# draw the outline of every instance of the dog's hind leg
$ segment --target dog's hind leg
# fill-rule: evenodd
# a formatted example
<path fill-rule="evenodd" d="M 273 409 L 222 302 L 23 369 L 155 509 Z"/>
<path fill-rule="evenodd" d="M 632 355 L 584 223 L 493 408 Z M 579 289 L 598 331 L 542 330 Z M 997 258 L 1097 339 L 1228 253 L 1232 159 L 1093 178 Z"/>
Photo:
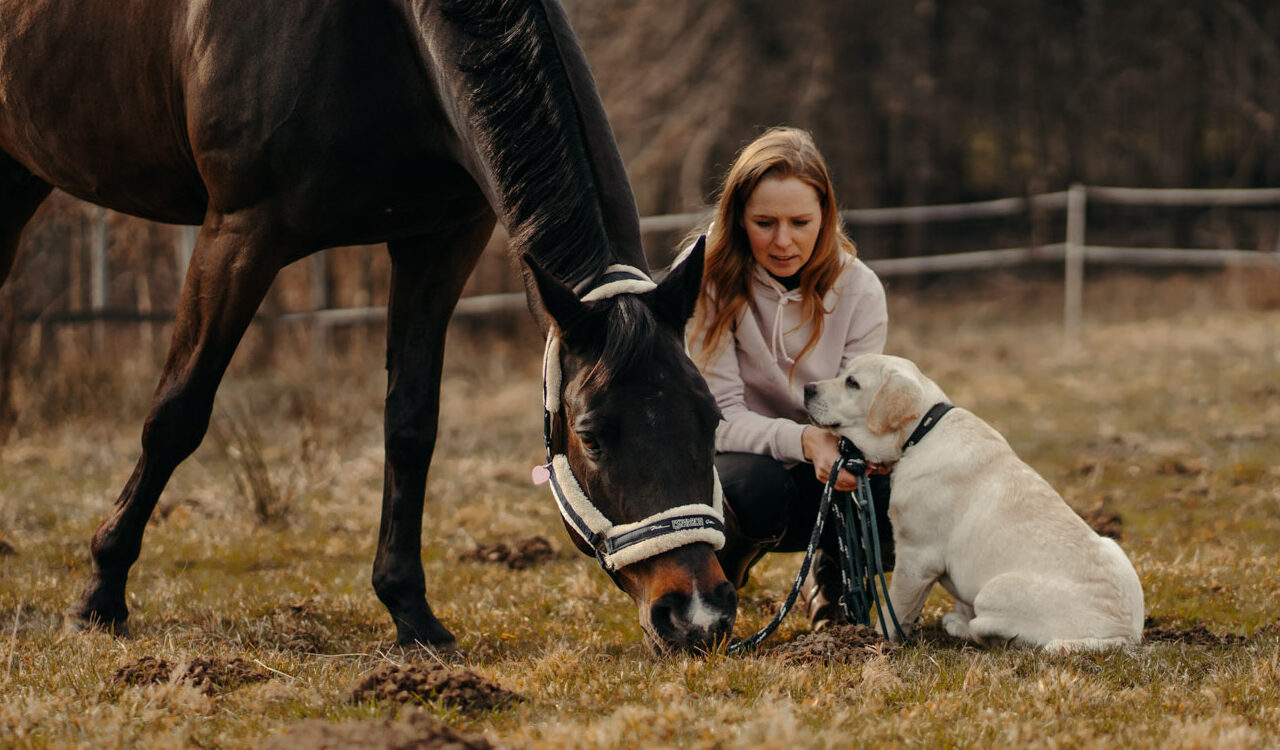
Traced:
<path fill-rule="evenodd" d="M 1051 624 L 1058 620 L 1065 593 L 1052 582 L 1033 575 L 1021 573 L 1005 573 L 989 580 L 975 596 L 972 607 L 973 614 L 959 631 L 967 631 L 964 637 L 982 645 L 992 645 L 1014 641 L 1039 646 L 1051 639 Z M 952 618 L 952 625 L 957 627 L 959 618 Z"/>
<path fill-rule="evenodd" d="M 973 602 L 975 616 L 968 624 L 970 639 L 983 644 L 1013 641 L 1021 644 L 1045 647 L 1056 643 L 1055 651 L 1110 647 L 1110 641 L 1123 635 L 1124 631 L 1098 610 L 1098 593 L 1095 589 L 1076 582 L 1023 573 L 1007 573 L 991 579 L 978 593 Z M 1096 646 L 1085 645 L 1098 641 Z"/>

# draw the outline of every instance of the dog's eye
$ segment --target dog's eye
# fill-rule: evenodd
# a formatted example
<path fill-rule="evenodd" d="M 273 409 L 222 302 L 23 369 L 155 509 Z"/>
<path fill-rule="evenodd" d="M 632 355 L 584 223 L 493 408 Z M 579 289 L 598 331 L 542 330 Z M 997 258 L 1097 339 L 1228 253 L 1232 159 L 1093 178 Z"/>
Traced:
<path fill-rule="evenodd" d="M 860 389 L 860 385 L 854 377 L 850 376 L 846 378 L 845 384 L 848 388 L 855 389 Z"/>

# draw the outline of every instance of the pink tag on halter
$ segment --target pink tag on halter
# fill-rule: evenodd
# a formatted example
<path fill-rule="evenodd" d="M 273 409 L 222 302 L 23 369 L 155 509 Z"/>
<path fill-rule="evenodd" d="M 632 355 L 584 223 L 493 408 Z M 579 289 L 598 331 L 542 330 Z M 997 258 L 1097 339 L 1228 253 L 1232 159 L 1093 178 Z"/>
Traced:
<path fill-rule="evenodd" d="M 551 474 L 549 468 L 545 465 L 538 465 L 533 468 L 531 474 L 531 480 L 534 485 L 541 485 L 549 481 Z"/>

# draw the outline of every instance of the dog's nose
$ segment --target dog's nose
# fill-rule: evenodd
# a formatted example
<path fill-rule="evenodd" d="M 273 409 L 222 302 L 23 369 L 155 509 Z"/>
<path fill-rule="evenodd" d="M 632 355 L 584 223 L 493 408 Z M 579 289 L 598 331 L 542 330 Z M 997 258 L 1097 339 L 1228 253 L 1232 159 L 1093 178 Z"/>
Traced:
<path fill-rule="evenodd" d="M 807 401 L 815 396 L 817 391 L 817 387 L 815 383 L 809 383 L 804 386 L 803 392 L 805 400 Z"/>

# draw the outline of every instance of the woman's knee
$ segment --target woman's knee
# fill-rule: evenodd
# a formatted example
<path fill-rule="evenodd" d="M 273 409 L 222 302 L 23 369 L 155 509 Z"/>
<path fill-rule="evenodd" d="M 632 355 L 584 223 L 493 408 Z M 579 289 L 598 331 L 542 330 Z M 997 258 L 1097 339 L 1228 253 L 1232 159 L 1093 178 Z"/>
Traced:
<path fill-rule="evenodd" d="M 715 461 L 727 504 L 735 517 L 741 534 L 754 539 L 773 539 L 782 535 L 786 530 L 790 514 L 790 507 L 795 500 L 796 488 L 788 470 L 778 462 L 767 456 L 744 453 L 723 453 L 716 456 Z"/>

